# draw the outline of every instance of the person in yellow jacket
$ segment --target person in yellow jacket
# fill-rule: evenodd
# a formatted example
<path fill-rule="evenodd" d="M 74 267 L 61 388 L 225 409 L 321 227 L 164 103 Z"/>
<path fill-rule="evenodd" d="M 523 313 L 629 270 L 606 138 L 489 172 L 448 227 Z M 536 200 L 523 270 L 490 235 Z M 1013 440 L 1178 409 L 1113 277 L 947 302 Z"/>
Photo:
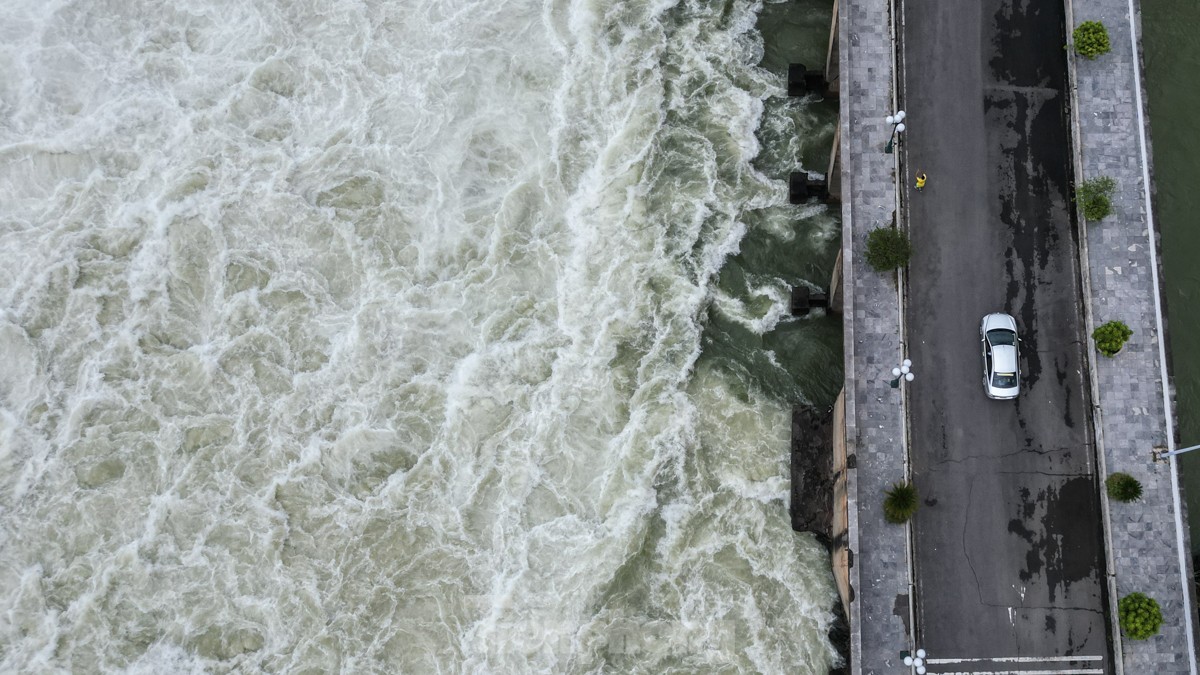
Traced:
<path fill-rule="evenodd" d="M 920 191 L 924 188 L 926 183 L 927 177 L 925 173 L 921 173 L 916 175 L 916 190 Z"/>

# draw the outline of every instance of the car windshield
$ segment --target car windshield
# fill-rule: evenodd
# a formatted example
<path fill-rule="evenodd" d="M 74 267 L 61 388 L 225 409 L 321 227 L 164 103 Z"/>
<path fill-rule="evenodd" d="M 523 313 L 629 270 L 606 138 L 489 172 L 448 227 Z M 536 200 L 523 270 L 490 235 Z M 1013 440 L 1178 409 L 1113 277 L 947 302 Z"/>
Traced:
<path fill-rule="evenodd" d="M 1016 373 L 1007 372 L 997 372 L 993 377 L 992 384 L 994 387 L 1002 389 L 1007 389 L 1015 387 L 1017 383 Z"/>
<path fill-rule="evenodd" d="M 1006 330 L 996 329 L 987 332 L 987 337 L 990 343 L 994 345 L 1015 345 L 1016 337 L 1014 332 Z"/>

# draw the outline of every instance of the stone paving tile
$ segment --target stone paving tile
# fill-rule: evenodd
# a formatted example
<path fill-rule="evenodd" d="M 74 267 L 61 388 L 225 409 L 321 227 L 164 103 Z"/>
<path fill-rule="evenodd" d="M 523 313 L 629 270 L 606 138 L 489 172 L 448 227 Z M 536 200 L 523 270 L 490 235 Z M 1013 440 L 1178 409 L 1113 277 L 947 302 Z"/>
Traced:
<path fill-rule="evenodd" d="M 851 649 L 854 673 L 902 673 L 899 651 L 910 648 L 908 605 L 909 582 L 906 529 L 885 522 L 882 515 L 883 490 L 904 477 L 904 453 L 899 391 L 889 388 L 890 371 L 901 359 L 897 287 L 894 275 L 880 275 L 867 267 L 864 257 L 866 234 L 873 228 L 892 223 L 895 206 L 894 156 L 881 152 L 891 130 L 883 119 L 891 112 L 892 50 L 887 1 L 844 1 L 839 3 L 842 126 L 841 130 L 843 245 L 845 315 L 852 320 L 845 322 L 847 450 L 856 455 L 857 469 L 849 473 L 850 521 L 850 548 L 854 551 Z"/>
<path fill-rule="evenodd" d="M 1144 486 L 1143 498 L 1134 504 L 1109 503 L 1111 530 L 1109 542 L 1118 597 L 1139 590 L 1159 600 L 1165 619 L 1161 635 L 1145 641 L 1122 640 L 1122 660 L 1125 673 L 1193 673 L 1183 604 L 1191 584 L 1184 585 L 1182 573 L 1191 578 L 1188 559 L 1181 570 L 1176 535 L 1176 518 L 1186 518 L 1186 514 L 1175 514 L 1170 466 L 1149 461 L 1152 447 L 1165 445 L 1168 435 L 1154 303 L 1155 293 L 1144 191 L 1134 68 L 1140 68 L 1130 48 L 1129 8 L 1126 0 L 1073 0 L 1074 25 L 1086 20 L 1102 20 L 1109 33 L 1113 51 L 1094 60 L 1076 58 L 1077 118 L 1080 130 L 1082 165 L 1076 169 L 1085 178 L 1110 175 L 1119 183 L 1114 199 L 1114 217 L 1087 224 L 1088 286 L 1093 326 L 1114 319 L 1125 321 L 1136 332 L 1121 353 L 1111 359 L 1092 351 L 1106 472 L 1124 471 L 1135 476 Z"/>

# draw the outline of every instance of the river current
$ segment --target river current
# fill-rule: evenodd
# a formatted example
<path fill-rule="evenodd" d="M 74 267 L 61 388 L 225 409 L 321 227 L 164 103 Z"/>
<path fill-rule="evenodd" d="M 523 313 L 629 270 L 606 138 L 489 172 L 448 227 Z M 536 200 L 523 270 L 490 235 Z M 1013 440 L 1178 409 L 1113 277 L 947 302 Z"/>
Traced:
<path fill-rule="evenodd" d="M 785 100 L 781 74 L 766 70 L 756 2 L 566 0 L 526 1 L 9 0 L 0 6 L 0 662 L 0 672 L 495 672 L 827 672 L 838 658 L 828 639 L 835 596 L 825 549 L 789 529 L 787 455 L 791 401 L 828 403 L 841 362 L 834 324 L 786 318 L 790 275 L 826 277 L 838 227 L 824 206 L 787 207 L 786 169 L 804 159 L 807 128 L 829 129 L 809 101 Z M 824 377 L 806 391 L 806 372 Z"/>

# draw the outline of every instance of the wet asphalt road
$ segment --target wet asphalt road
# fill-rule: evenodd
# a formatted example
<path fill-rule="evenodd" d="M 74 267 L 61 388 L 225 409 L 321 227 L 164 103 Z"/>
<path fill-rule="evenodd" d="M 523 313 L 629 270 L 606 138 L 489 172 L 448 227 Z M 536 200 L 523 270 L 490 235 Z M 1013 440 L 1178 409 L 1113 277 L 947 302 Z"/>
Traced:
<path fill-rule="evenodd" d="M 914 254 L 909 267 L 906 329 L 916 380 L 908 386 L 914 480 L 925 502 L 914 521 L 918 642 L 935 658 L 1102 656 L 1102 660 L 1029 662 L 1022 667 L 1111 669 L 1099 505 L 1083 358 L 1084 341 L 1076 246 L 1070 210 L 1070 149 L 1063 4 L 988 0 L 978 3 L 911 0 L 902 6 L 902 101 L 908 117 L 901 157 L 907 177 L 907 213 Z M 979 328 L 981 316 L 994 310 L 1013 314 L 1021 330 L 1022 396 L 1016 401 L 992 401 L 983 396 Z M 959 671 L 1003 670 L 997 662 L 962 662 L 951 667 Z M 914 191 L 912 177 L 921 170 L 929 175 L 925 191 Z"/>

